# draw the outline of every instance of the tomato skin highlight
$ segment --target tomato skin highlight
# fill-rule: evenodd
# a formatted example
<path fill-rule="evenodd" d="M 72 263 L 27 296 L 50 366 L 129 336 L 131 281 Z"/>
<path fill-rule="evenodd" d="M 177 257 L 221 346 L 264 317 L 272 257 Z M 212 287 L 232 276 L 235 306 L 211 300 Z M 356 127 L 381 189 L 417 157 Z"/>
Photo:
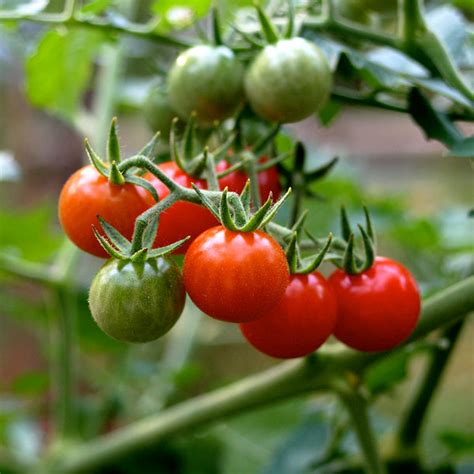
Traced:
<path fill-rule="evenodd" d="M 253 110 L 261 117 L 267 120 L 284 123 L 290 123 L 299 121 L 313 114 L 322 107 L 331 92 L 332 82 L 332 76 L 328 62 L 322 51 L 314 44 L 302 38 L 296 38 L 280 40 L 274 44 L 267 45 L 256 57 L 248 69 L 244 81 L 246 94 Z"/>
<path fill-rule="evenodd" d="M 288 268 L 285 255 L 278 243 L 270 236 L 260 231 L 250 232 L 233 232 L 220 225 L 208 230 L 199 236 L 188 249 L 185 257 L 183 273 L 186 290 L 197 307 L 213 318 L 229 322 L 245 322 L 257 319 L 274 307 L 283 296 L 289 280 Z"/>
<path fill-rule="evenodd" d="M 247 341 L 260 352 L 275 358 L 295 358 L 309 355 L 321 346 L 333 332 L 336 323 L 337 313 L 337 301 L 333 290 L 326 279 L 318 272 L 305 275 L 292 275 L 284 296 L 276 306 L 256 321 L 240 324 L 240 330 Z"/>
<path fill-rule="evenodd" d="M 334 334 L 342 342 L 350 347 L 361 351 L 370 352 L 386 351 L 397 346 L 410 336 L 415 328 L 419 318 L 421 304 L 419 291 L 415 280 L 409 271 L 399 263 L 384 257 L 377 257 L 373 267 L 359 275 L 349 275 L 338 269 L 330 276 L 329 281 L 335 291 L 338 302 L 338 319 Z"/>
<path fill-rule="evenodd" d="M 135 219 L 155 203 L 154 199 L 149 192 L 142 188 L 128 183 L 121 185 L 115 185 L 109 182 L 107 178 L 99 174 L 93 166 L 88 165 L 75 172 L 64 185 L 59 198 L 59 218 L 64 231 L 73 243 L 86 252 L 101 258 L 108 258 L 109 256 L 99 243 L 93 233 L 92 224 L 103 234 L 97 216 L 98 214 L 128 239 L 132 237 Z"/>
<path fill-rule="evenodd" d="M 178 319 L 183 310 L 185 302 L 185 292 L 181 274 L 179 269 L 173 261 L 164 257 L 140 263 L 125 262 L 115 259 L 108 260 L 94 278 L 89 293 L 89 305 L 93 318 L 101 329 L 111 337 L 124 342 L 139 343 L 152 341 L 162 336 L 171 329 Z"/>
<path fill-rule="evenodd" d="M 160 214 L 159 226 L 157 236 L 155 240 L 154 247 L 166 246 L 191 235 L 190 240 L 176 250 L 174 254 L 184 254 L 187 250 L 194 239 L 206 230 L 218 224 L 217 219 L 212 215 L 210 211 L 203 206 L 188 202 L 178 201 Z M 192 188 L 192 182 L 200 189 L 206 189 L 207 187 L 205 180 L 196 179 L 191 177 L 181 170 L 175 162 L 170 161 L 158 165 L 158 168 L 174 181 L 180 185 L 187 188 Z M 169 190 L 160 180 L 150 173 L 144 176 L 155 188 L 159 196 L 160 201 L 169 195 Z"/>

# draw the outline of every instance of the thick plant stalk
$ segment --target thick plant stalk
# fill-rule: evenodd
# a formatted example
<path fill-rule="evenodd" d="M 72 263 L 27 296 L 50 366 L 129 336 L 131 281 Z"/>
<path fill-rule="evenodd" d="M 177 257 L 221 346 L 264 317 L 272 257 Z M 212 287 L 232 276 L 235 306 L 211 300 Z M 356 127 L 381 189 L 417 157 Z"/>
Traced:
<path fill-rule="evenodd" d="M 340 397 L 351 417 L 353 428 L 358 440 L 364 460 L 367 474 L 386 474 L 386 470 L 383 464 L 378 450 L 376 441 L 370 421 L 369 417 L 367 400 L 361 395 L 355 391 L 344 390 L 339 393 Z"/>
<path fill-rule="evenodd" d="M 350 371 L 363 372 L 364 369 L 392 352 L 375 354 L 364 354 L 349 350 L 326 351 L 305 359 L 296 360 L 283 363 L 262 373 L 248 377 L 238 382 L 176 405 L 158 414 L 143 419 L 115 432 L 79 446 L 64 454 L 64 458 L 57 458 L 53 468 L 60 472 L 69 473 L 92 469 L 106 464 L 115 457 L 128 454 L 146 446 L 150 446 L 165 438 L 185 430 L 216 421 L 224 417 L 234 415 L 256 407 L 311 391 L 328 389 L 336 378 Z M 474 277 L 470 277 L 446 289 L 427 299 L 423 304 L 421 321 L 411 341 L 421 338 L 434 329 L 453 322 L 474 309 Z"/>
<path fill-rule="evenodd" d="M 449 360 L 461 332 L 465 320 L 460 320 L 446 330 L 443 335 L 448 343 L 448 347 L 440 347 L 435 349 L 418 390 L 402 421 L 398 436 L 400 445 L 410 448 L 416 447 L 423 424 L 432 399 L 440 382 L 446 366 Z"/>

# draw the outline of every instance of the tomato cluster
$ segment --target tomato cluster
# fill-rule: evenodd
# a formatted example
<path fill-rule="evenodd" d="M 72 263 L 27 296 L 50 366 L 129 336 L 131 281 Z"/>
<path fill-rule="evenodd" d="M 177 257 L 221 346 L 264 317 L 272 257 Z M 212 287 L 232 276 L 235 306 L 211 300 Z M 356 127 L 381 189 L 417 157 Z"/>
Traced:
<path fill-rule="evenodd" d="M 59 217 L 65 232 L 78 247 L 98 257 L 112 256 L 95 277 L 90 290 L 89 305 L 95 321 L 110 337 L 129 342 L 147 342 L 162 336 L 174 325 L 183 310 L 186 292 L 200 310 L 217 320 L 239 324 L 243 337 L 258 350 L 270 356 L 281 358 L 301 357 L 314 352 L 332 335 L 350 347 L 363 351 L 381 351 L 393 348 L 409 337 L 415 327 L 420 311 L 420 298 L 416 283 L 408 271 L 398 263 L 385 258 L 367 259 L 367 265 L 338 269 L 327 279 L 312 266 L 301 268 L 292 264 L 289 247 L 287 256 L 278 241 L 262 230 L 273 215 L 268 203 L 255 211 L 257 189 L 248 194 L 246 166 L 255 167 L 260 200 L 277 199 L 281 192 L 278 169 L 266 156 L 255 157 L 250 150 L 234 168 L 235 159 L 219 160 L 230 149 L 223 144 L 214 171 L 207 150 L 194 156 L 195 120 L 204 127 L 232 116 L 247 102 L 258 120 L 284 123 L 302 120 L 322 107 L 332 88 L 331 72 L 325 56 L 317 46 L 302 37 L 279 39 L 276 35 L 245 67 L 231 49 L 221 44 L 195 46 L 179 55 L 170 71 L 166 85 L 157 86 L 149 97 L 145 112 L 151 125 L 170 137 L 171 156 L 176 159 L 155 166 L 145 155 L 144 161 L 121 163 L 114 121 L 109 138 L 108 165 L 88 150 L 93 166 L 87 166 L 76 172 L 65 184 L 59 200 Z M 207 192 L 207 182 L 199 171 L 205 166 L 209 183 L 241 195 L 239 205 L 230 210 L 226 193 Z M 177 139 L 178 129 L 169 126 L 176 114 L 189 122 L 183 135 L 182 157 Z M 148 220 L 154 213 L 156 227 L 146 238 L 137 229 L 136 218 L 144 213 L 147 229 L 154 229 Z M 167 253 L 185 253 L 183 274 Z M 264 138 L 254 144 L 255 153 L 270 149 Z M 240 125 L 243 115 L 239 113 L 235 120 L 235 136 L 243 133 Z M 156 200 L 162 202 L 175 192 L 159 214 Z M 238 150 L 244 150 L 249 144 L 241 135 Z M 219 207 L 206 199 L 205 194 L 220 199 Z M 347 251 L 353 247 L 353 240 L 345 238 Z M 190 240 L 178 247 L 173 244 L 186 238 Z M 196 204 L 198 195 L 206 206 Z M 197 190 L 191 197 L 188 190 L 193 188 Z M 294 229 L 287 229 L 290 234 L 298 234 Z"/>
<path fill-rule="evenodd" d="M 221 121 L 232 116 L 246 101 L 256 114 L 265 120 L 284 123 L 297 122 L 317 112 L 324 104 L 330 93 L 332 84 L 332 76 L 327 59 L 319 47 L 307 40 L 299 37 L 288 39 L 281 39 L 264 47 L 246 69 L 231 49 L 225 46 L 198 45 L 185 51 L 178 56 L 169 73 L 166 88 L 153 88 L 145 105 L 146 118 L 154 130 L 163 129 L 163 134 L 167 134 L 173 113 L 183 120 L 188 120 L 192 113 L 196 114 L 197 119 L 202 126 L 209 126 L 216 120 Z"/>
<path fill-rule="evenodd" d="M 104 332 L 117 339 L 129 342 L 146 342 L 162 336 L 174 325 L 183 310 L 186 291 L 199 309 L 215 319 L 239 324 L 244 338 L 258 350 L 270 356 L 282 358 L 299 357 L 312 353 L 332 335 L 350 347 L 362 351 L 383 351 L 393 348 L 409 337 L 416 325 L 420 310 L 420 298 L 416 283 L 407 269 L 390 259 L 378 257 L 370 268 L 355 275 L 338 268 L 327 281 L 320 273 L 313 271 L 308 274 L 290 274 L 285 253 L 278 242 L 267 233 L 257 230 L 243 232 L 226 229 L 207 208 L 190 202 L 178 201 L 162 212 L 154 247 L 166 246 L 189 235 L 191 240 L 178 251 L 185 254 L 183 272 L 166 256 L 142 261 L 110 259 L 101 269 L 92 283 L 89 302 L 93 317 Z M 92 166 L 86 166 L 75 173 L 64 186 L 59 201 L 60 219 L 66 233 L 77 246 L 96 256 L 103 257 L 109 255 L 93 234 L 92 227 L 99 228 L 99 215 L 123 235 L 116 242 L 119 247 L 122 239 L 131 240 L 135 218 L 155 203 L 150 192 L 132 183 L 113 184 Z M 162 173 L 184 188 L 206 188 L 206 181 L 191 178 L 172 161 L 157 166 Z M 276 169 L 269 168 L 258 175 L 262 199 L 271 192 L 278 195 L 280 191 Z M 242 191 L 247 176 L 239 170 L 221 178 L 221 183 L 233 191 Z M 171 191 L 151 173 L 142 177 L 155 188 L 161 201 Z M 226 170 L 230 164 L 222 160 L 217 166 L 217 170 Z"/>

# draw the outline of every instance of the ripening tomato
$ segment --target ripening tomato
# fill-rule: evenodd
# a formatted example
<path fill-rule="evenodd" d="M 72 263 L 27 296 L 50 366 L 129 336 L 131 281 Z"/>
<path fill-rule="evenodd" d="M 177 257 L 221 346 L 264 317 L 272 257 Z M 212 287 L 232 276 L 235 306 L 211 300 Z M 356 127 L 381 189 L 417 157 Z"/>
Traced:
<path fill-rule="evenodd" d="M 188 236 L 191 236 L 190 240 L 176 250 L 175 253 L 181 254 L 185 253 L 192 241 L 199 235 L 206 230 L 218 224 L 218 222 L 208 209 L 203 206 L 196 204 L 182 201 L 178 201 L 161 213 L 159 223 L 158 233 L 155 242 L 155 247 L 164 246 L 171 244 Z M 206 181 L 193 178 L 180 169 L 175 162 L 170 161 L 158 165 L 158 168 L 178 184 L 187 188 L 191 188 L 193 183 L 198 187 L 202 189 L 206 188 Z M 144 177 L 149 180 L 157 191 L 160 201 L 169 195 L 169 190 L 161 181 L 152 174 L 148 173 Z"/>
<path fill-rule="evenodd" d="M 337 304 L 334 292 L 325 278 L 318 272 L 305 275 L 292 275 L 284 296 L 276 306 L 258 320 L 240 324 L 241 332 L 249 343 L 258 350 L 272 357 L 281 358 L 294 358 L 308 355 L 313 352 L 325 342 L 333 332 L 336 323 L 337 311 Z"/>
<path fill-rule="evenodd" d="M 358 275 L 349 275 L 338 269 L 330 276 L 329 281 L 335 291 L 338 303 L 338 319 L 335 330 L 335 336 L 342 342 L 355 349 L 368 352 L 385 351 L 397 346 L 411 335 L 418 321 L 420 310 L 420 294 L 415 280 L 408 270 L 399 263 L 387 258 L 377 257 L 373 266 L 368 270 Z"/>
<path fill-rule="evenodd" d="M 185 257 L 183 273 L 186 290 L 197 307 L 213 318 L 230 322 L 245 322 L 257 319 L 274 307 L 282 297 L 288 284 L 289 276 L 286 258 L 282 249 L 274 239 L 261 231 L 247 232 L 233 232 L 220 225 L 208 230 L 199 236 L 188 249 Z"/>
<path fill-rule="evenodd" d="M 281 189 L 277 167 L 273 165 L 273 167 L 261 171 L 257 174 L 258 180 L 260 199 L 262 203 L 267 200 L 270 192 L 272 193 L 273 201 L 276 201 L 280 197 Z M 220 188 L 224 190 L 227 186 L 229 190 L 240 194 L 244 187 L 248 179 L 246 173 L 240 170 L 237 170 L 219 180 Z M 223 160 L 217 164 L 216 168 L 218 172 L 226 171 L 231 165 L 227 162 Z M 262 157 L 260 160 L 261 164 L 267 161 L 267 157 Z"/>
<path fill-rule="evenodd" d="M 74 244 L 83 250 L 98 257 L 105 258 L 110 257 L 99 243 L 93 233 L 92 224 L 101 232 L 100 226 L 97 215 L 102 217 L 128 239 L 131 239 L 134 228 L 135 219 L 155 203 L 150 193 L 141 187 L 126 183 L 122 185 L 111 184 L 108 179 L 100 174 L 93 166 L 89 165 L 78 170 L 67 180 L 60 194 L 59 201 L 59 218 L 64 231 Z"/>
<path fill-rule="evenodd" d="M 89 305 L 93 318 L 101 329 L 111 337 L 124 342 L 139 343 L 152 341 L 162 336 L 171 329 L 183 311 L 185 300 L 185 292 L 180 270 L 172 260 L 165 256 L 139 263 L 111 259 L 102 267 L 94 278 L 89 293 Z"/>

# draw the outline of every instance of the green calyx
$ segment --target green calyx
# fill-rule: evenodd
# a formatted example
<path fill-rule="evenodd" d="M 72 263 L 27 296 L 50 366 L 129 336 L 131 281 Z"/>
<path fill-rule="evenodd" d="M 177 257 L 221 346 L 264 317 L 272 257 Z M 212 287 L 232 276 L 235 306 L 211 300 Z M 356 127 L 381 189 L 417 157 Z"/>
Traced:
<path fill-rule="evenodd" d="M 308 274 L 315 271 L 325 259 L 331 247 L 333 236 L 330 232 L 323 246 L 311 236 L 310 236 L 320 250 L 316 254 L 302 258 L 301 251 L 299 243 L 304 229 L 304 224 L 309 211 L 304 211 L 300 216 L 296 223 L 291 227 L 291 236 L 285 250 L 287 258 L 290 274 Z"/>
<path fill-rule="evenodd" d="M 196 135 L 196 114 L 192 113 L 190 118 L 185 128 L 183 136 L 179 140 L 178 135 L 178 127 L 179 119 L 175 118 L 172 122 L 170 137 L 170 144 L 171 158 L 183 172 L 192 177 L 200 178 L 209 173 L 209 161 L 215 162 L 225 157 L 231 145 L 235 138 L 235 134 L 230 134 L 225 141 L 210 153 L 208 146 L 203 147 Z M 216 124 L 216 130 L 218 125 Z"/>
<path fill-rule="evenodd" d="M 213 215 L 221 222 L 223 226 L 230 230 L 240 232 L 251 232 L 263 227 L 273 219 L 290 194 L 291 188 L 274 204 L 271 194 L 263 205 L 253 213 L 251 209 L 250 179 L 240 195 L 233 193 L 229 193 L 227 188 L 221 193 L 219 202 L 211 198 L 208 194 L 201 191 L 200 189 L 193 185 L 193 187 L 203 205 L 208 208 Z"/>
<path fill-rule="evenodd" d="M 153 216 L 148 223 L 142 237 L 142 247 L 138 250 L 134 250 L 131 242 L 124 237 L 121 233 L 101 217 L 97 216 L 105 236 L 101 235 L 96 227 L 92 226 L 94 234 L 101 245 L 110 256 L 120 260 L 140 263 L 169 254 L 185 243 L 190 238 L 188 237 L 167 246 L 158 248 L 152 248 L 158 229 L 158 216 Z"/>
<path fill-rule="evenodd" d="M 310 171 L 306 171 L 306 150 L 304 146 L 301 142 L 298 142 L 295 149 L 293 166 L 291 166 L 291 170 L 282 166 L 280 170 L 281 174 L 286 178 L 287 185 L 300 192 L 305 196 L 313 198 L 320 197 L 308 188 L 310 185 L 326 177 L 333 169 L 340 159 L 336 156 L 319 167 Z"/>
<path fill-rule="evenodd" d="M 376 247 L 375 234 L 368 210 L 364 205 L 365 227 L 359 224 L 358 228 L 361 235 L 364 253 L 363 259 L 357 255 L 355 251 L 355 235 L 351 227 L 345 207 L 341 207 L 341 228 L 342 238 L 346 244 L 346 248 L 342 260 L 342 267 L 347 274 L 356 275 L 366 271 L 371 268 L 374 262 L 376 254 Z"/>
<path fill-rule="evenodd" d="M 87 139 L 85 139 L 85 149 L 92 166 L 103 176 L 107 178 L 109 182 L 115 185 L 121 185 L 128 183 L 144 188 L 152 195 L 156 202 L 160 200 L 155 189 L 150 182 L 138 175 L 135 170 L 129 169 L 123 173 L 120 169 L 121 157 L 119 141 L 117 133 L 117 119 L 113 117 L 108 137 L 106 155 L 106 161 L 103 161 L 100 157 L 94 150 Z M 154 151 L 159 140 L 159 131 L 143 149 L 139 151 L 138 156 L 143 156 L 150 160 L 153 157 Z"/>
<path fill-rule="evenodd" d="M 288 245 L 285 251 L 287 257 L 290 273 L 291 274 L 308 274 L 314 272 L 321 264 L 324 260 L 332 244 L 333 236 L 330 232 L 325 243 L 316 254 L 305 258 L 301 258 L 301 252 L 298 243 L 298 237 L 296 232 L 294 232 Z"/>
<path fill-rule="evenodd" d="M 261 28 L 261 34 L 265 41 L 261 41 L 258 36 L 254 36 L 240 30 L 235 27 L 234 28 L 243 38 L 253 46 L 257 48 L 263 48 L 268 44 L 275 44 L 281 39 L 288 39 L 293 37 L 295 33 L 295 15 L 293 2 L 292 0 L 288 0 L 288 21 L 284 30 L 285 31 L 279 31 L 258 1 L 254 2 L 255 7 Z"/>

